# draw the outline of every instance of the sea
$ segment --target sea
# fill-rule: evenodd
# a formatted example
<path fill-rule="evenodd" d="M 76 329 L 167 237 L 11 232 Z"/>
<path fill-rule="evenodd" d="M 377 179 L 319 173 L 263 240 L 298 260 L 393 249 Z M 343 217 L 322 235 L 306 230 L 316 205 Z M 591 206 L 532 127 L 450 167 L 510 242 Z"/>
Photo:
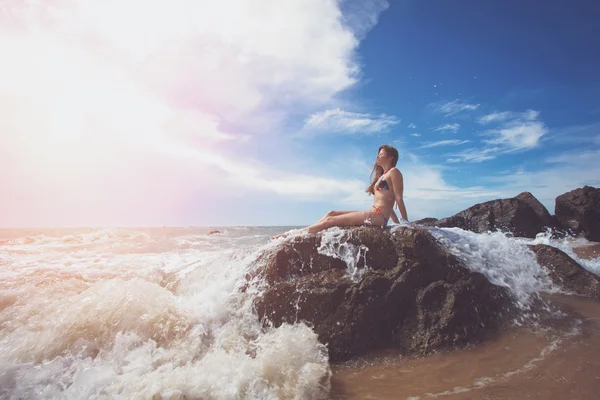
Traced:
<path fill-rule="evenodd" d="M 515 238 L 500 232 L 478 234 L 455 228 L 428 228 L 443 246 L 463 260 L 469 269 L 483 273 L 493 284 L 507 287 L 524 314 L 528 313 L 533 298 L 542 298 L 552 311 L 537 319 L 516 319 L 510 328 L 488 341 L 468 348 L 444 350 L 427 357 L 409 358 L 390 348 L 342 363 L 330 363 L 326 344 L 321 344 L 309 324 L 300 322 L 275 328 L 261 325 L 252 304 L 261 291 L 260 281 L 247 287 L 249 273 L 261 266 L 261 254 L 276 250 L 287 238 L 270 238 L 294 227 L 155 227 L 131 228 L 0 229 L 0 399 L 393 399 L 464 398 L 483 399 L 520 398 L 593 399 L 600 394 L 600 303 L 570 295 L 555 287 L 526 245 L 541 243 L 559 247 L 593 274 L 600 274 L 600 257 L 580 258 L 575 250 L 592 244 L 582 239 L 552 239 L 550 233 L 540 233 L 536 239 Z M 341 245 L 342 229 L 332 228 L 322 233 L 320 251 L 344 249 L 343 254 L 329 254 L 345 260 L 349 274 L 356 277 L 355 265 L 360 252 Z"/>

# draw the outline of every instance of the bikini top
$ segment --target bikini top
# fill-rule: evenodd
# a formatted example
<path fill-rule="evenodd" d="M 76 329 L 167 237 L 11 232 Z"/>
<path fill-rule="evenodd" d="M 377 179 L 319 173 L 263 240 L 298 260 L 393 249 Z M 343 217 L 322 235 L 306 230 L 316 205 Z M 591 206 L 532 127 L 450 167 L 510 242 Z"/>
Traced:
<path fill-rule="evenodd" d="M 389 186 L 386 180 L 384 175 L 382 175 L 378 181 L 376 185 L 376 190 L 382 190 L 386 191 L 389 190 Z"/>

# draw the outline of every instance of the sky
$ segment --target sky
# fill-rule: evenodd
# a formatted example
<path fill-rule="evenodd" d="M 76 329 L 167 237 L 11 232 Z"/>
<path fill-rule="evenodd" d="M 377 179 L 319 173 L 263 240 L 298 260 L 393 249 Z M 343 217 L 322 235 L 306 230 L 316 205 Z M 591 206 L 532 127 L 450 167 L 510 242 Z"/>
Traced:
<path fill-rule="evenodd" d="M 379 145 L 390 144 L 400 151 L 398 166 L 404 177 L 404 197 L 409 219 L 450 216 L 479 202 L 531 192 L 553 213 L 556 196 L 585 185 L 600 187 L 600 23 L 600 5 L 595 1 L 439 0 L 283 0 L 104 0 L 2 0 L 0 12 L 0 227 L 302 225 L 312 223 L 329 210 L 368 210 L 373 200 L 365 191 Z"/>

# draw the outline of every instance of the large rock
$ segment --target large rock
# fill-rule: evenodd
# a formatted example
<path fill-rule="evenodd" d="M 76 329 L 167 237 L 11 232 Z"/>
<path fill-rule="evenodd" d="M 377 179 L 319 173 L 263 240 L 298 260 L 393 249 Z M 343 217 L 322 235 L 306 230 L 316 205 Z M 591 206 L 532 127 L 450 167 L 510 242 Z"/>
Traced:
<path fill-rule="evenodd" d="M 548 245 L 538 244 L 529 248 L 536 254 L 537 262 L 547 270 L 550 278 L 556 285 L 565 290 L 579 295 L 595 299 L 600 299 L 600 277 L 586 270 L 578 263 L 561 250 Z"/>
<path fill-rule="evenodd" d="M 418 220 L 412 222 L 415 224 L 425 226 L 436 226 L 438 219 L 432 217 L 428 217 Z"/>
<path fill-rule="evenodd" d="M 529 192 L 523 192 L 518 195 L 514 198 L 524 202 L 530 206 L 534 211 L 539 218 L 543 228 L 560 228 L 560 223 L 551 215 L 543 204 Z"/>
<path fill-rule="evenodd" d="M 320 254 L 318 249 L 322 244 L 320 235 L 293 239 L 283 244 L 273 253 L 265 254 L 260 263 L 264 266 L 257 271 L 266 286 L 263 293 L 255 303 L 259 316 L 267 324 L 279 325 L 304 321 L 312 325 L 321 342 L 328 344 L 331 361 L 343 360 L 373 349 L 392 347 L 399 348 L 406 354 L 425 354 L 439 348 L 477 342 L 489 336 L 505 323 L 514 310 L 512 301 L 506 289 L 492 284 L 481 274 L 470 271 L 454 256 L 438 243 L 427 230 L 402 227 L 393 232 L 367 227 L 347 229 L 339 242 L 327 242 L 330 253 L 355 262 L 352 266 L 358 274 L 350 274 L 347 265 L 338 258 Z"/>
<path fill-rule="evenodd" d="M 477 204 L 450 217 L 444 218 L 433 222 L 428 218 L 421 220 L 423 225 L 443 227 L 457 227 L 479 233 L 498 230 L 511 232 L 515 236 L 532 238 L 547 228 L 556 228 L 554 220 L 543 205 L 529 192 L 523 192 L 514 198 L 504 199 L 499 199 Z"/>
<path fill-rule="evenodd" d="M 582 235 L 587 239 L 593 241 L 600 241 L 600 189 L 588 186 L 583 187 L 563 194 L 557 197 L 555 201 L 555 214 L 557 219 L 562 223 L 564 227 L 570 229 L 575 235 Z"/>

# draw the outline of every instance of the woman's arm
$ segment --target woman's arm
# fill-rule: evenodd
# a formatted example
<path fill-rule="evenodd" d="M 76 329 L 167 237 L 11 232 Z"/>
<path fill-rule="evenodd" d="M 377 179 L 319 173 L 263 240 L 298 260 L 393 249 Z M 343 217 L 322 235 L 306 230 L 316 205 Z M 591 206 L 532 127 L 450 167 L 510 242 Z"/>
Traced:
<path fill-rule="evenodd" d="M 401 215 L 404 220 L 408 221 L 406 209 L 403 199 L 403 177 L 401 173 L 397 168 L 393 168 L 390 172 L 391 181 L 393 186 L 395 199 L 399 209 Z"/>

